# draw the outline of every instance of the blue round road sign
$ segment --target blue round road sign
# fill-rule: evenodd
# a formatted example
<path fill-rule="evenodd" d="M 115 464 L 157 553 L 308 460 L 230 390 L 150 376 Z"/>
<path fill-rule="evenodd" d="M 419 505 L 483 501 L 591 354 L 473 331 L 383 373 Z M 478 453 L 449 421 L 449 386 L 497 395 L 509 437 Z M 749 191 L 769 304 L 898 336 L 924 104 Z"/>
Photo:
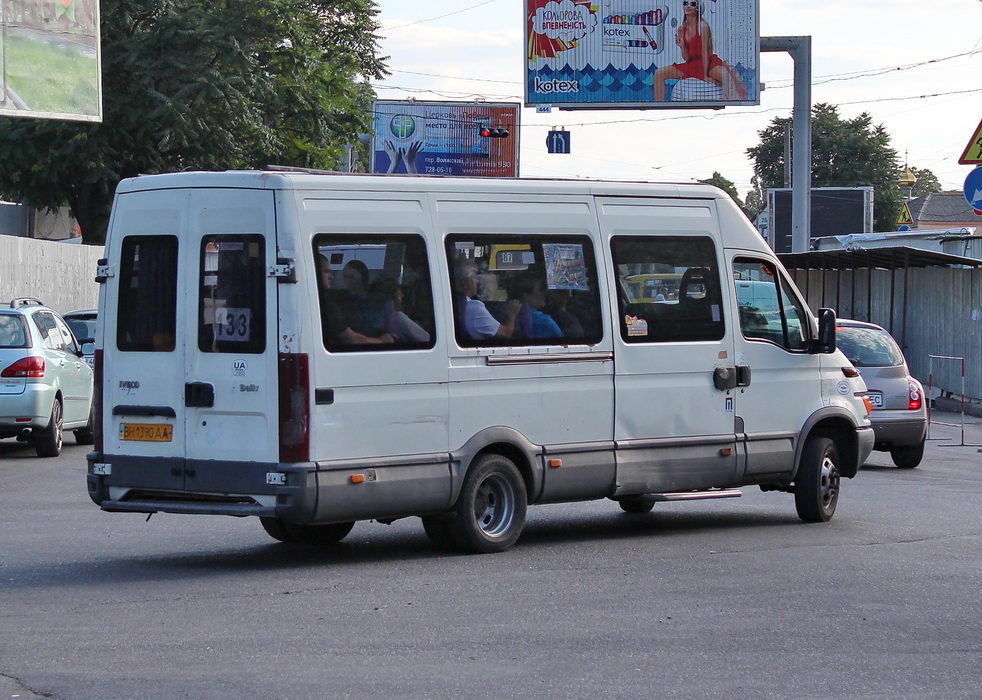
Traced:
<path fill-rule="evenodd" d="M 982 166 L 979 166 L 969 173 L 965 180 L 964 189 L 964 195 L 967 202 L 976 210 L 982 210 Z"/>

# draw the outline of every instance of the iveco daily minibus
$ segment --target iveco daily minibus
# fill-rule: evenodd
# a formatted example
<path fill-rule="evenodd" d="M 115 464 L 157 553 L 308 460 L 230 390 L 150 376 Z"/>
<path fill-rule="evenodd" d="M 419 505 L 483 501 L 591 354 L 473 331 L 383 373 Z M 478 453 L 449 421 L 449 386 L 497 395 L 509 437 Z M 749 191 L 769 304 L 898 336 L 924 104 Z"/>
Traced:
<path fill-rule="evenodd" d="M 104 511 L 256 516 L 272 538 L 322 545 L 342 540 L 356 521 L 418 516 L 434 544 L 453 551 L 492 552 L 510 547 L 522 532 L 528 505 L 609 498 L 629 513 L 646 513 L 659 501 L 737 496 L 744 485 L 791 494 L 804 521 L 827 521 L 836 509 L 841 477 L 854 477 L 873 446 L 863 381 L 834 344 L 834 312 L 809 310 L 778 260 L 728 196 L 707 185 L 380 176 L 279 172 L 192 172 L 125 179 L 117 191 L 98 281 L 101 285 L 96 359 L 97 385 L 96 444 L 88 465 L 88 494 Z M 640 274 L 677 279 L 668 297 L 656 300 L 630 290 Z M 739 282 L 752 282 L 753 294 L 740 296 Z"/>

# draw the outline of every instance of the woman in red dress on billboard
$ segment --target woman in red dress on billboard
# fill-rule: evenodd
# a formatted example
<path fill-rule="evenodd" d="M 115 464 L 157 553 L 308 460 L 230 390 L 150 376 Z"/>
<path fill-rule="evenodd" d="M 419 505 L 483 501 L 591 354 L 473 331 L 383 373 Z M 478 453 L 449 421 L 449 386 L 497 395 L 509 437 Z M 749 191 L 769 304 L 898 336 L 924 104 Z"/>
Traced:
<path fill-rule="evenodd" d="M 714 53 L 712 33 L 708 23 L 702 17 L 704 9 L 703 0 L 682 0 L 684 18 L 676 33 L 675 40 L 681 51 L 683 62 L 665 66 L 656 70 L 654 76 L 654 101 L 664 101 L 666 94 L 666 80 L 675 79 L 695 78 L 723 88 L 723 100 L 744 100 L 747 96 L 746 89 L 736 72 Z"/>

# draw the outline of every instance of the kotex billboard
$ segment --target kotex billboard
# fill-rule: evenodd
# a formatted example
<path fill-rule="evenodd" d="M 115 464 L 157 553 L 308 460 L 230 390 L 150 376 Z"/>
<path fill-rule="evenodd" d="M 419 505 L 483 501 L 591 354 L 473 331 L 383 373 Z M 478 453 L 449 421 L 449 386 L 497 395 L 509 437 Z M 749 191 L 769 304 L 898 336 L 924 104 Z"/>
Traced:
<path fill-rule="evenodd" d="M 552 105 L 562 109 L 718 107 L 759 104 L 759 1 L 751 0 L 526 0 L 526 72 L 525 101 L 527 105 Z"/>
<path fill-rule="evenodd" d="M 372 173 L 405 173 L 427 175 L 514 177 L 518 175 L 520 103 L 376 101 L 374 105 L 374 125 Z"/>

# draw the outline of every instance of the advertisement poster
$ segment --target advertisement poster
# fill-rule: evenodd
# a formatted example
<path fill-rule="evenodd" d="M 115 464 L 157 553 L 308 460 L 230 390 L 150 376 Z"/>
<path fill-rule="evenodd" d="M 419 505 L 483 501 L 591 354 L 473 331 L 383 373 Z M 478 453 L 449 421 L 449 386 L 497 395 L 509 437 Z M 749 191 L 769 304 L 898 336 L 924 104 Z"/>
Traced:
<path fill-rule="evenodd" d="M 372 172 L 430 175 L 518 177 L 520 104 L 514 103 L 426 102 L 406 101 L 376 101 L 374 108 L 374 127 Z M 481 135 L 486 129 L 507 130 L 507 136 L 491 137 Z"/>
<path fill-rule="evenodd" d="M 99 122 L 102 118 L 102 108 L 98 0 L 3 0 L 0 6 L 0 115 Z"/>
<path fill-rule="evenodd" d="M 564 109 L 717 107 L 759 104 L 759 0 L 526 0 L 526 105 L 552 105 Z"/>

